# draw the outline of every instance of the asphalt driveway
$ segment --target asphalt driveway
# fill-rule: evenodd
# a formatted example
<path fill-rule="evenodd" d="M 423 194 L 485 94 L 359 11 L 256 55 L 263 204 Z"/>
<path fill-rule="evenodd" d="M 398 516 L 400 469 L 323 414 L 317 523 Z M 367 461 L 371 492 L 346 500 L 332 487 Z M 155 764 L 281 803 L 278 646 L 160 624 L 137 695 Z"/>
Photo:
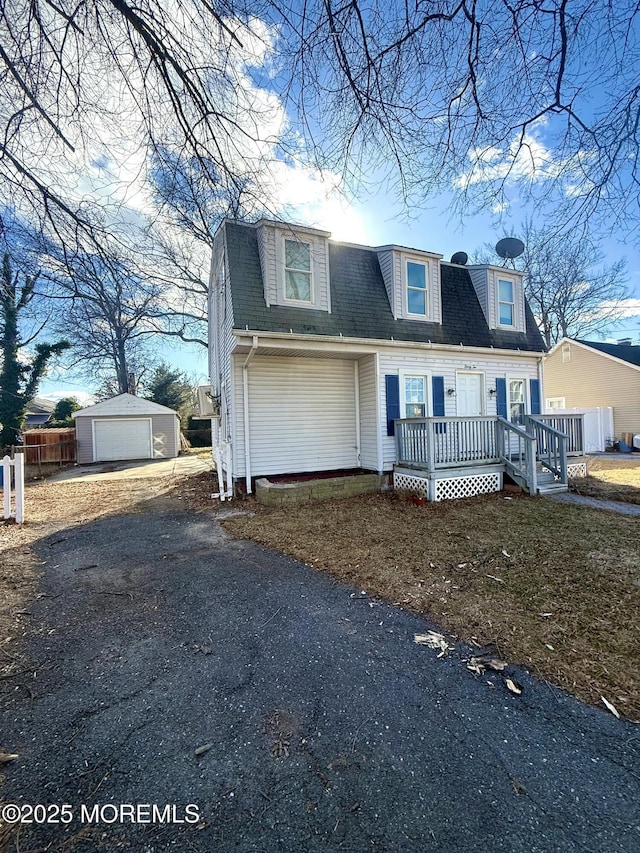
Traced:
<path fill-rule="evenodd" d="M 65 822 L 23 825 L 18 838 L 21 851 L 248 851 L 376 851 L 390 853 L 405 851 L 584 851 L 622 853 L 640 850 L 640 728 L 585 705 L 520 671 L 521 697 L 508 692 L 499 675 L 478 678 L 465 668 L 466 648 L 458 646 L 445 656 L 413 642 L 414 634 L 433 626 L 399 609 L 375 601 L 303 565 L 255 545 L 228 539 L 212 516 L 180 512 L 161 500 L 143 512 L 106 518 L 53 535 L 35 546 L 44 571 L 39 598 L 31 608 L 25 673 L 2 683 L 2 746 L 20 757 L 5 767 L 4 803 L 66 805 Z M 16 851 L 15 835 L 6 848 Z"/>

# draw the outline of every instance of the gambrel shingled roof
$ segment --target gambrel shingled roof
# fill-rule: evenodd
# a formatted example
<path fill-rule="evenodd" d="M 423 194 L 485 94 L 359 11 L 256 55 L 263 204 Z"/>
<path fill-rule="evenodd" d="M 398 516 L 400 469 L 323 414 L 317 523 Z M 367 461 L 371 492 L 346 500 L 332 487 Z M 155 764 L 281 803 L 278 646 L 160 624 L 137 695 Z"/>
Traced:
<path fill-rule="evenodd" d="M 225 228 L 233 309 L 233 328 L 259 331 L 367 339 L 422 342 L 538 352 L 544 352 L 545 348 L 531 311 L 526 306 L 526 333 L 489 329 L 467 269 L 461 266 L 441 263 L 442 324 L 393 318 L 375 249 L 329 242 L 331 298 L 331 312 L 277 305 L 267 306 L 265 302 L 256 228 L 249 225 L 227 222 Z"/>

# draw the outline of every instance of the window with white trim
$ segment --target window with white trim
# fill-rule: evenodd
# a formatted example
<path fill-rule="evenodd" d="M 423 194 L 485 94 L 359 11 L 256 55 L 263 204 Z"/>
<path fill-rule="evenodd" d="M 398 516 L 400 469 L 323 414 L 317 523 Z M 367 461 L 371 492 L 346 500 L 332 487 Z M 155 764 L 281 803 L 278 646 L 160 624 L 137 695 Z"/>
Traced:
<path fill-rule="evenodd" d="M 291 301 L 308 303 L 313 302 L 313 290 L 311 244 L 307 242 L 284 238 L 284 255 L 285 259 L 284 268 L 285 283 L 284 292 L 285 298 Z"/>
<path fill-rule="evenodd" d="M 546 407 L 550 409 L 562 409 L 566 408 L 566 403 L 565 405 L 566 397 L 557 397 L 555 398 L 546 398 Z"/>
<path fill-rule="evenodd" d="M 523 378 L 519 379 L 509 379 L 507 385 L 507 395 L 508 417 L 511 422 L 515 424 L 520 424 L 524 423 L 524 416 L 526 412 L 526 380 Z"/>
<path fill-rule="evenodd" d="M 499 300 L 498 311 L 498 319 L 499 325 L 513 327 L 515 324 L 514 284 L 512 280 L 499 278 L 498 281 L 498 296 Z"/>
<path fill-rule="evenodd" d="M 427 264 L 411 260 L 406 260 L 406 289 L 407 311 L 410 314 L 426 317 L 428 313 L 428 289 L 427 285 L 428 275 L 428 268 Z"/>
<path fill-rule="evenodd" d="M 402 381 L 401 388 L 401 418 L 417 418 L 426 417 L 428 413 L 427 408 L 427 394 L 428 384 L 427 377 L 423 375 L 405 375 L 401 377 Z"/>

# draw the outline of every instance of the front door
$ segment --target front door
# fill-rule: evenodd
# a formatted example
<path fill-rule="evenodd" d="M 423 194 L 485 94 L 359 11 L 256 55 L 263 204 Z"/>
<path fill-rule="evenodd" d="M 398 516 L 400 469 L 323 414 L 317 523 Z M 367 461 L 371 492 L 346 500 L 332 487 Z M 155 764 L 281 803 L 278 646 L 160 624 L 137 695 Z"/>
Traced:
<path fill-rule="evenodd" d="M 480 373 L 464 372 L 458 372 L 456 380 L 456 389 L 457 415 L 461 417 L 474 417 L 483 415 L 483 397 L 482 393 L 483 385 L 483 375 Z"/>

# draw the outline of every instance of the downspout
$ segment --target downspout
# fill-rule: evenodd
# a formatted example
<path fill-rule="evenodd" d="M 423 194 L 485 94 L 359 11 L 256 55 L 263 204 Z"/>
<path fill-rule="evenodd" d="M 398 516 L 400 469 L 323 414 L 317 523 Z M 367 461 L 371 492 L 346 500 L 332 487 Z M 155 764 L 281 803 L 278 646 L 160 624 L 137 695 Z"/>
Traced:
<path fill-rule="evenodd" d="M 538 376 L 540 399 L 540 404 L 541 414 L 543 413 L 546 407 L 544 404 L 545 397 L 544 393 L 543 380 L 543 365 L 544 357 L 540 357 L 538 360 Z"/>
<path fill-rule="evenodd" d="M 356 428 L 355 441 L 356 459 L 358 467 L 361 467 L 361 429 L 360 406 L 360 388 L 359 365 L 358 360 L 354 360 L 354 377 L 355 399 L 355 424 Z"/>
<path fill-rule="evenodd" d="M 374 357 L 375 359 L 375 401 L 376 413 L 375 417 L 376 439 L 377 469 L 378 474 L 382 475 L 384 471 L 382 439 L 381 400 L 381 393 L 380 356 L 379 352 L 376 352 Z"/>
<path fill-rule="evenodd" d="M 251 482 L 250 451 L 249 407 L 248 392 L 248 367 L 258 347 L 258 336 L 254 335 L 252 339 L 252 346 L 242 366 L 243 394 L 244 434 L 245 467 L 246 493 L 250 495 L 252 491 Z"/>

